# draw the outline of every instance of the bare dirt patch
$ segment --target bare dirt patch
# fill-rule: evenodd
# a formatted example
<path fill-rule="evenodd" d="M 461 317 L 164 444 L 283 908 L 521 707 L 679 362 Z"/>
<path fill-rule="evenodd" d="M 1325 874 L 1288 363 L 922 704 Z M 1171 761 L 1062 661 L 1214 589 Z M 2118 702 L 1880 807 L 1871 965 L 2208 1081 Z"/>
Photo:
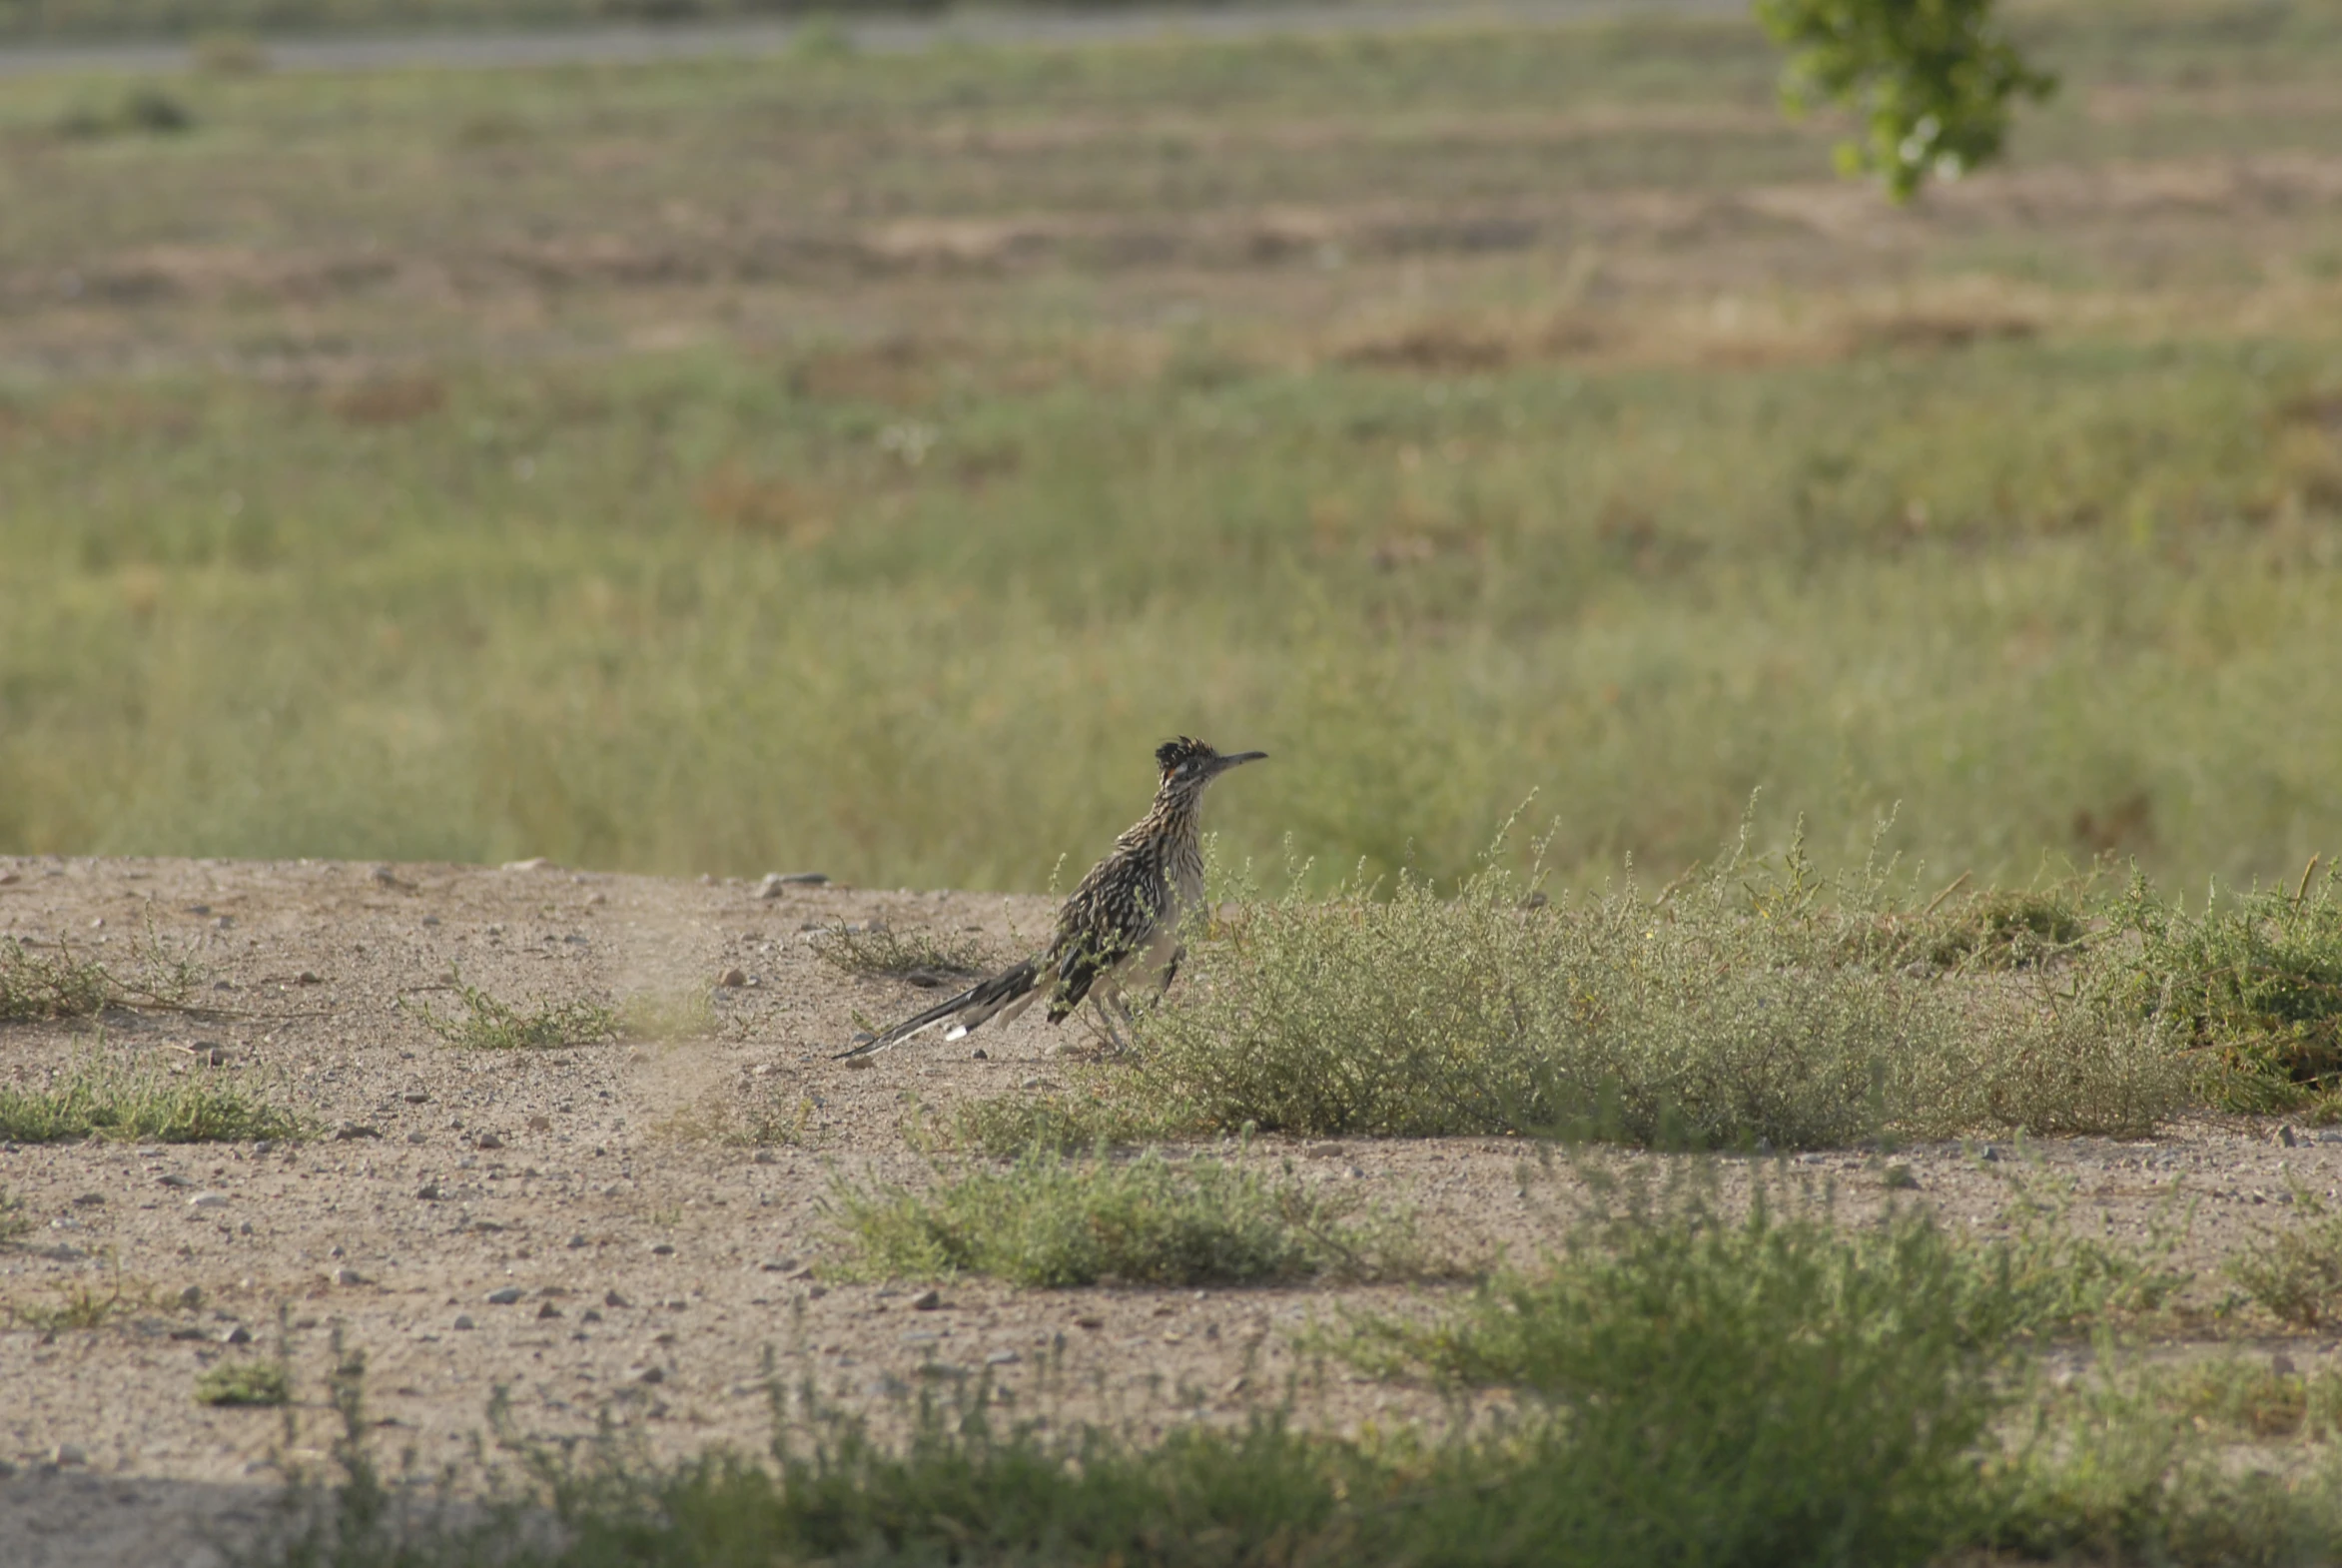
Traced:
<path fill-rule="evenodd" d="M 200 1560 L 205 1539 L 236 1539 L 265 1519 L 284 1439 L 280 1411 L 198 1405 L 196 1379 L 223 1359 L 269 1351 L 287 1321 L 306 1445 L 327 1440 L 323 1395 L 330 1329 L 365 1351 L 381 1450 L 431 1466 L 461 1458 L 498 1384 L 525 1430 L 581 1432 L 606 1412 L 666 1452 L 763 1440 L 768 1346 L 849 1405 L 882 1405 L 909 1387 L 989 1372 L 1015 1388 L 1048 1367 L 1074 1413 L 1230 1419 L 1311 1369 L 1290 1331 L 1343 1305 L 1400 1305 L 1436 1287 L 1019 1291 L 984 1279 L 941 1281 L 939 1306 L 914 1309 L 919 1287 L 844 1281 L 825 1200 L 839 1178 L 921 1181 L 928 1166 L 903 1135 L 914 1109 L 1062 1083 L 1072 1034 L 1029 1021 L 996 1036 L 902 1049 L 859 1069 L 829 1060 L 863 1017 L 883 1021 L 928 995 L 910 982 L 841 972 L 804 940 L 818 927 L 874 921 L 1004 953 L 1041 933 L 1050 909 L 1040 898 L 794 886 L 768 899 L 752 884 L 431 865 L 0 859 L 0 935 L 111 960 L 148 932 L 192 951 L 208 976 L 210 1012 L 112 1012 L 101 1021 L 0 1028 L 0 1076 L 30 1084 L 97 1048 L 181 1074 L 222 1074 L 309 1117 L 320 1138 L 272 1145 L 0 1147 L 0 1178 L 33 1227 L 0 1250 L 0 1302 L 35 1309 L 78 1290 L 118 1296 L 99 1326 L 0 1328 L 0 1528 L 31 1564 Z M 2216 1263 L 2285 1212 L 2292 1183 L 2323 1194 L 2342 1187 L 2342 1137 L 2204 1122 L 2157 1141 L 1807 1155 L 1779 1175 L 1834 1182 L 1850 1215 L 1885 1201 L 1892 1182 L 1964 1224 L 1997 1222 L 2017 1174 L 2069 1190 L 2074 1221 L 2131 1241 L 2195 1212 L 2178 1258 L 2206 1315 L 2228 1290 Z M 1566 1215 L 1573 1179 L 1514 1140 L 1255 1144 L 1246 1155 L 1420 1213 L 1423 1233 L 1464 1261 L 1530 1256 Z M 700 1039 L 625 1039 L 548 1050 L 462 1051 L 428 1032 L 410 1002 L 446 1011 L 460 982 L 516 1004 L 596 999 L 642 1020 L 687 1020 Z M 1303 1397 L 1304 1418 L 1337 1427 L 1435 1409 L 1430 1397 L 1337 1374 Z M 1726 1161 L 1728 1187 L 1773 1163 Z M 757 1127 L 794 1143 L 728 1142 Z"/>

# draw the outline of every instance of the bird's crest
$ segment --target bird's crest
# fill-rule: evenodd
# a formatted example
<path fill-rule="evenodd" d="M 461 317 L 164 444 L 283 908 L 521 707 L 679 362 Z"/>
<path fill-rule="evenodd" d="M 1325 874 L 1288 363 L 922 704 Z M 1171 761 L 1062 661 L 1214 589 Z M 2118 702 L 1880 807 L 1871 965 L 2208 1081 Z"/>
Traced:
<path fill-rule="evenodd" d="M 1209 744 L 1193 738 L 1180 735 L 1157 747 L 1156 756 L 1161 772 L 1167 779 L 1182 768 L 1197 762 L 1210 760 L 1219 755 Z"/>

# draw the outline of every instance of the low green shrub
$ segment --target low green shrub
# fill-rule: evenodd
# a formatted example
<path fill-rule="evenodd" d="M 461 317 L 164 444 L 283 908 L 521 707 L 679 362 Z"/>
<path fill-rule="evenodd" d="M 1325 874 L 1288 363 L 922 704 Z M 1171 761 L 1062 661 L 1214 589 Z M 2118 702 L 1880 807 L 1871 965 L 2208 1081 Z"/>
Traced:
<path fill-rule="evenodd" d="M 839 1186 L 834 1197 L 840 1220 L 855 1248 L 854 1267 L 881 1276 L 934 1278 L 970 1271 L 1042 1288 L 1087 1285 L 1107 1278 L 1156 1285 L 1240 1284 L 1328 1276 L 1375 1277 L 1414 1269 L 1411 1228 L 1397 1215 L 1360 1213 L 1358 1203 L 1329 1195 L 1296 1178 L 1288 1167 L 1274 1177 L 1232 1162 L 1202 1157 L 1176 1162 L 1156 1151 L 1122 1162 L 1101 1153 L 1088 1161 L 1034 1149 L 1003 1170 L 980 1170 L 918 1192 L 899 1186 Z"/>
<path fill-rule="evenodd" d="M 2311 1194 L 2297 1189 L 2293 1195 L 2299 1215 L 2291 1224 L 2267 1230 L 2225 1264 L 2226 1272 L 2259 1306 L 2290 1327 L 2312 1331 L 2342 1318 L 2342 1212 L 2335 1212 Z"/>
<path fill-rule="evenodd" d="M 191 1067 L 180 1077 L 113 1053 L 93 1050 L 41 1085 L 0 1084 L 0 1139 L 23 1143 L 48 1143 L 87 1137 L 166 1143 L 236 1142 L 301 1138 L 309 1135 L 308 1123 L 237 1082 L 229 1069 Z"/>
<path fill-rule="evenodd" d="M 2294 889 L 2256 888 L 2190 913 L 2182 903 L 2160 899 L 2138 876 L 2111 912 L 2112 924 L 2132 941 L 2115 956 L 2135 1009 L 2174 1030 L 2199 1054 L 2207 1093 L 2221 1108 L 2245 1112 L 2280 1111 L 2342 1087 L 2342 862 L 2318 879 L 2314 860 Z"/>
<path fill-rule="evenodd" d="M 2166 1021 L 2127 1009 L 2103 966 L 2080 964 L 1965 980 L 1903 962 L 1904 941 L 1880 915 L 1897 907 L 1881 875 L 1825 885 L 1796 847 L 1774 860 L 1748 855 L 1744 842 L 1708 875 L 1653 902 L 1631 884 L 1582 901 L 1541 903 L 1502 870 L 1483 871 L 1452 898 L 1405 877 L 1383 899 L 1358 889 L 1321 901 L 1298 892 L 1256 906 L 1195 949 L 1192 986 L 1140 1024 L 1138 1060 L 1107 1096 L 1203 1129 L 1410 1136 L 1521 1132 L 1700 1147 L 1832 1148 L 1883 1135 L 1938 1137 L 1972 1131 L 2144 1134 L 2188 1102 L 2191 1076 Z"/>
<path fill-rule="evenodd" d="M 237 1359 L 220 1362 L 204 1371 L 196 1381 L 194 1399 L 201 1404 L 232 1407 L 282 1407 L 292 1398 L 292 1380 L 289 1367 L 280 1360 Z"/>
<path fill-rule="evenodd" d="M 532 1007 L 516 1007 L 457 977 L 453 984 L 463 1008 L 461 1015 L 443 1014 L 422 1003 L 402 998 L 398 1004 L 441 1040 L 459 1048 L 496 1051 L 560 1048 L 600 1042 L 617 1033 L 621 1022 L 619 1011 L 594 1000 L 541 1001 Z"/>

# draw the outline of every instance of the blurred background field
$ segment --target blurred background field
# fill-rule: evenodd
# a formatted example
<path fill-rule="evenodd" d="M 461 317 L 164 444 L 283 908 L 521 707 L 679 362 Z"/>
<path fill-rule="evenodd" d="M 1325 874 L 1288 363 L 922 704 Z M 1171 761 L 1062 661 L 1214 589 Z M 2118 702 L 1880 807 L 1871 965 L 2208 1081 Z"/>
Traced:
<path fill-rule="evenodd" d="M 2289 875 L 2342 837 L 2342 15 L 2326 5 L 2190 2 L 2020 6 L 2020 35 L 2065 89 L 2019 122 L 2012 165 L 1898 210 L 1829 174 L 1830 124 L 1784 122 L 1771 100 L 1778 58 L 1746 19 L 1658 19 L 1329 39 L 1007 49 L 494 72 L 21 78 L 0 108 L 0 851 L 507 859 L 683 873 L 815 868 L 863 882 L 1033 888 L 1095 854 L 1146 798 L 1152 744 L 1180 729 L 1273 754 L 1214 803 L 1227 854 L 1455 876 L 1522 801 L 1563 878 L 1590 885 L 1632 857 L 1660 883 L 1728 839 L 1754 789 L 1776 827 L 1805 812 L 1825 861 L 1856 855 L 1899 801 L 1890 847 L 1984 883 L 2114 855 L 2187 887 Z"/>

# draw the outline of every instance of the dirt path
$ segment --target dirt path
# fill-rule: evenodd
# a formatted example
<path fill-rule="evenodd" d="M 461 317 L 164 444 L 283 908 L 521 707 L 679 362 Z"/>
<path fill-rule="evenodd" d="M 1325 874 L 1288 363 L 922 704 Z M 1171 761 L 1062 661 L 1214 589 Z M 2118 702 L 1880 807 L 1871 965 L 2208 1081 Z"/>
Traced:
<path fill-rule="evenodd" d="M 1644 14 L 1736 14 L 1747 10 L 1742 0 L 1466 0 L 1459 4 L 1426 4 L 1419 0 L 1351 0 L 1347 3 L 1204 7 L 1141 6 L 1095 12 L 1033 11 L 973 12 L 932 19 L 900 17 L 845 21 L 843 31 L 856 50 L 877 54 L 918 53 L 944 45 L 988 47 L 1027 45 L 1062 47 L 1139 42 L 1162 38 L 1236 40 L 1264 37 L 1397 32 L 1446 25 L 1540 25 Z M 655 25 L 390 36 L 269 38 L 261 42 L 273 69 L 355 71 L 436 68 L 472 69 L 627 63 L 779 54 L 795 45 L 801 28 L 788 23 Z M 190 50 L 173 42 L 0 47 L 0 77 L 60 73 L 162 73 L 190 68 Z"/>
<path fill-rule="evenodd" d="M 989 1370 L 1018 1387 L 1054 1366 L 1072 1409 L 1233 1417 L 1297 1367 L 1286 1333 L 1335 1301 L 1404 1300 L 1391 1290 L 1022 1292 L 980 1281 L 946 1284 L 939 1309 L 913 1311 L 913 1289 L 828 1281 L 825 1197 L 839 1178 L 916 1179 L 925 1168 L 901 1135 L 911 1110 L 1057 1081 L 1062 1038 L 1031 1019 L 993 1039 L 904 1049 L 858 1071 L 827 1060 L 858 1012 L 883 1019 L 922 995 L 904 984 L 840 976 L 801 940 L 808 927 L 876 919 L 1009 950 L 1047 923 L 1041 899 L 800 887 L 768 900 L 752 885 L 445 866 L 0 859 L 0 935 L 126 964 L 149 930 L 201 963 L 220 1016 L 115 1013 L 104 1021 L 103 1048 L 179 1072 L 229 1075 L 341 1133 L 294 1146 L 0 1146 L 0 1181 L 36 1226 L 0 1252 L 0 1301 L 27 1308 L 120 1286 L 127 1305 L 93 1331 L 0 1328 L 0 1526 L 14 1565 L 192 1562 L 266 1518 L 281 1415 L 198 1407 L 191 1389 L 240 1329 L 266 1348 L 286 1312 L 305 1409 L 297 1456 L 320 1457 L 329 1434 L 319 1405 L 333 1329 L 366 1354 L 381 1453 L 432 1465 L 460 1457 L 498 1383 L 526 1429 L 582 1432 L 606 1409 L 667 1453 L 765 1437 L 762 1356 L 778 1349 L 849 1405 L 880 1405 L 917 1381 Z M 2342 1183 L 2342 1142 L 2282 1148 L 2257 1129 L 2198 1126 L 2148 1145 L 2078 1141 L 2031 1152 L 2051 1176 L 2071 1180 L 2082 1219 L 2133 1237 L 2192 1198 L 2198 1206 L 2185 1260 L 2204 1269 L 2281 1209 L 2289 1176 L 2322 1191 Z M 1262 1145 L 1252 1156 L 1413 1208 L 1460 1255 L 1531 1251 L 1554 1224 L 1567 1182 L 1504 1140 Z M 400 998 L 449 1009 L 454 974 L 505 999 L 714 999 L 711 1038 L 499 1054 L 456 1050 L 424 1030 Z M 1996 1215 L 2019 1160 L 1943 1147 L 1907 1155 L 1924 1198 L 1975 1221 Z M 89 1026 L 0 1025 L 0 1080 L 33 1081 L 94 1048 Z M 1412 1405 L 1406 1392 L 1338 1379 L 1308 1408 L 1334 1426 Z M 1855 1212 L 1884 1194 L 1877 1158 L 1829 1154 L 1790 1167 L 1837 1182 Z M 757 1149 L 704 1135 L 760 1111 L 805 1124 L 800 1145 Z"/>

